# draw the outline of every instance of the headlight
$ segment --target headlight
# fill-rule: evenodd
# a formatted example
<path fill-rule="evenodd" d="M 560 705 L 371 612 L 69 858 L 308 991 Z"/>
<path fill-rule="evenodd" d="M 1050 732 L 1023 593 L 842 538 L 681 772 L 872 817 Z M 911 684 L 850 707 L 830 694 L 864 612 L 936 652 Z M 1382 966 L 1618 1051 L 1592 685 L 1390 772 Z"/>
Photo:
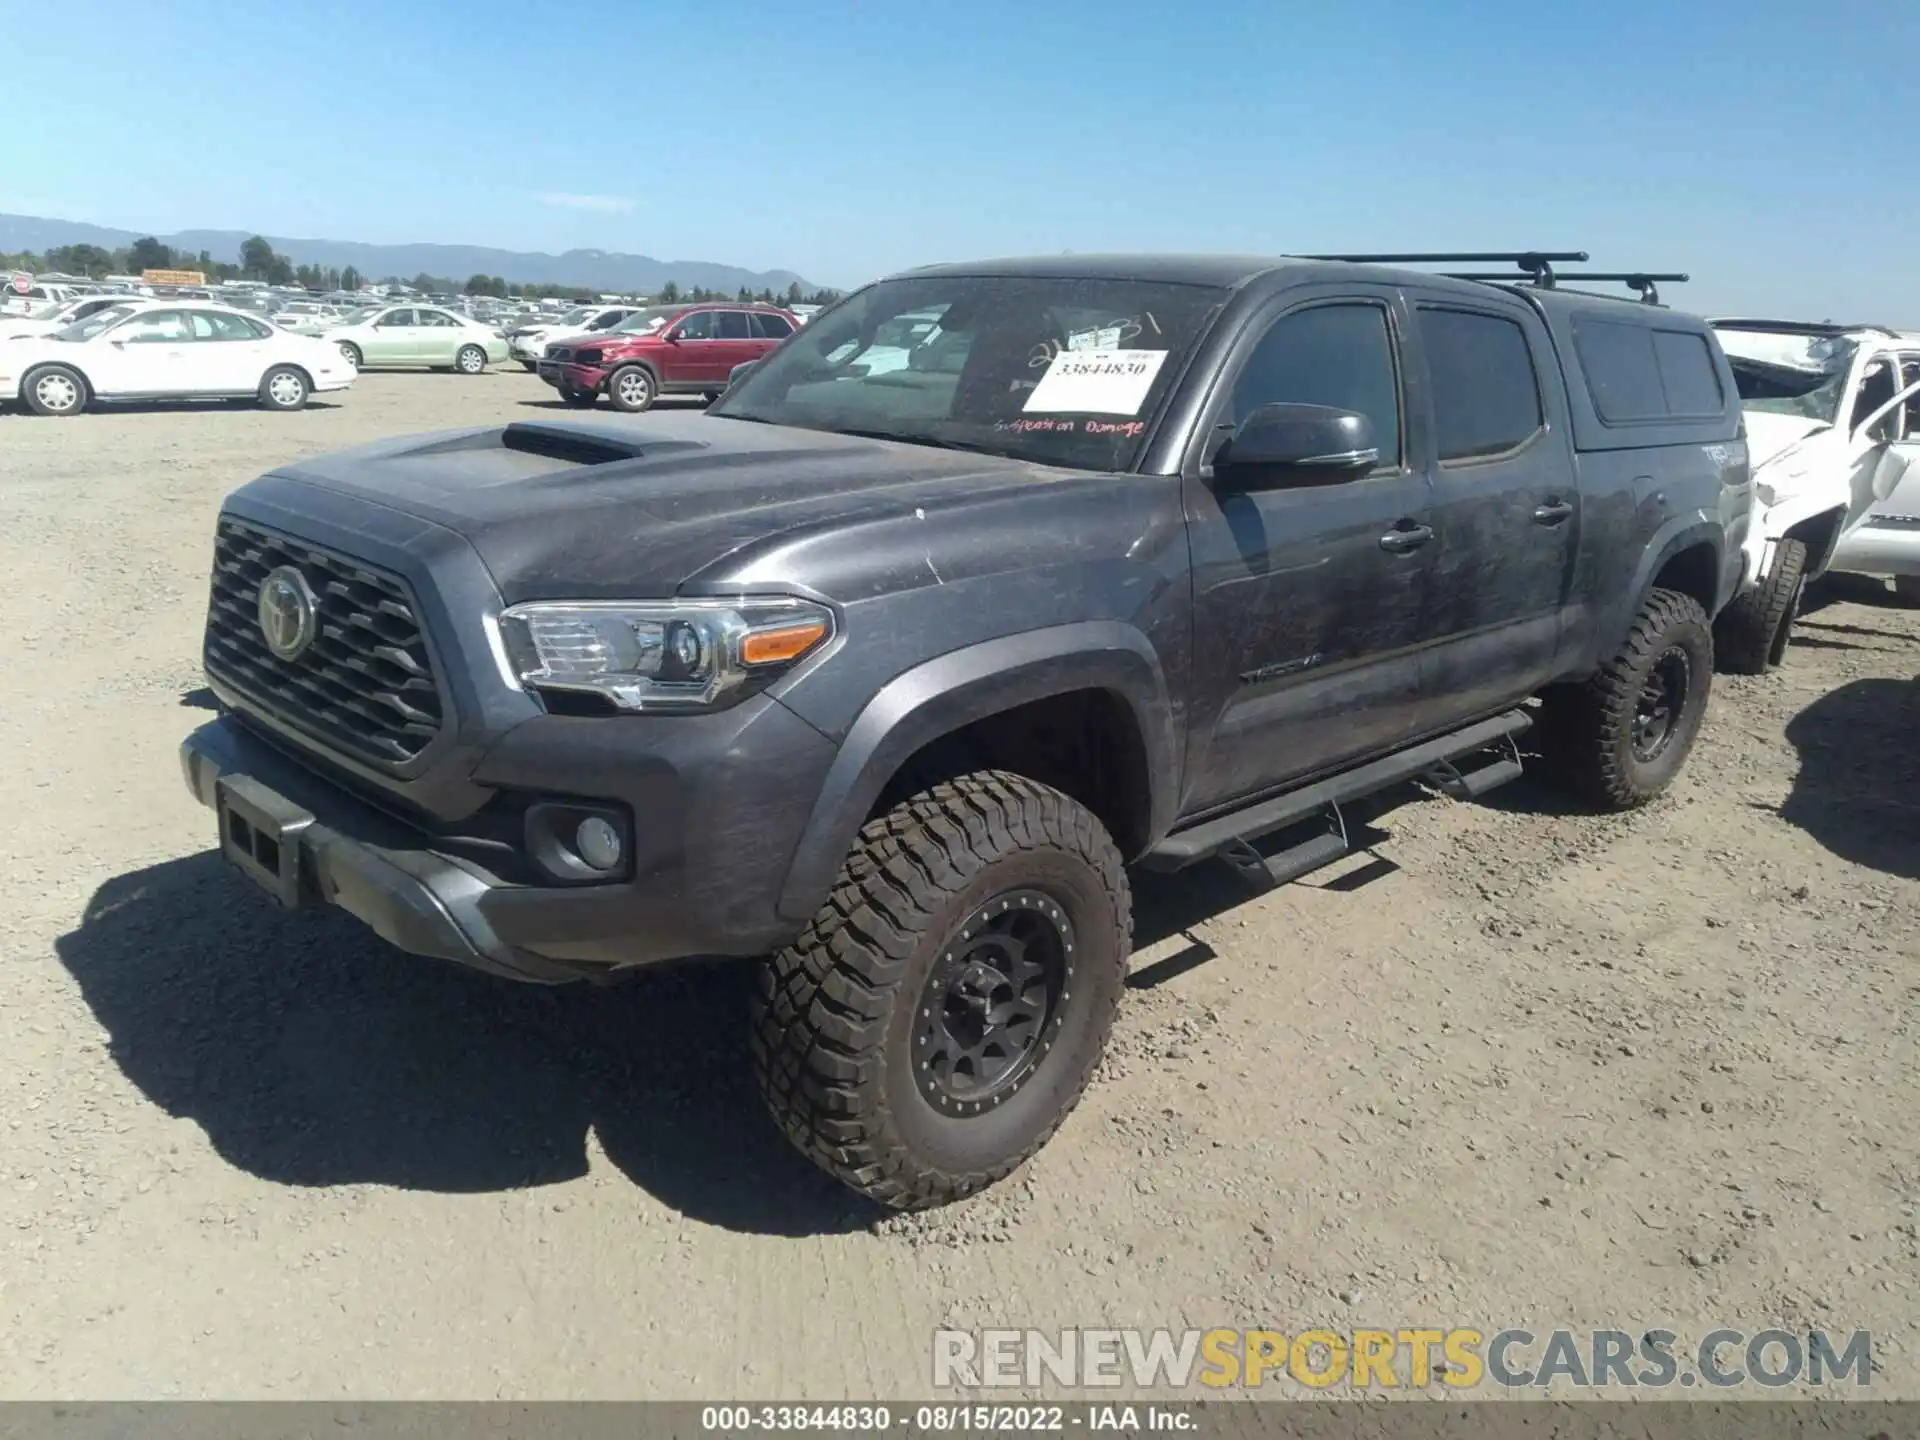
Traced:
<path fill-rule="evenodd" d="M 684 711 L 710 708 L 728 692 L 752 681 L 767 679 L 822 646 L 833 634 L 833 614 L 826 607 L 792 597 L 743 597 L 737 600 L 632 602 L 527 603 L 506 609 L 499 618 L 504 662 L 513 680 L 530 690 L 590 693 L 629 711 Z"/>

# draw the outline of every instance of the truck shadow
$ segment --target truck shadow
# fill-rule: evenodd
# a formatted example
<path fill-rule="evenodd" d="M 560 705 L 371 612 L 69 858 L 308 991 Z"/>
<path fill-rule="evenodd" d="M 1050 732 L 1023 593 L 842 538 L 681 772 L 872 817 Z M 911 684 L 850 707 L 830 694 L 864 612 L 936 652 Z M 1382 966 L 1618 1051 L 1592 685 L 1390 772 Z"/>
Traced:
<path fill-rule="evenodd" d="M 870 1224 L 882 1213 L 794 1153 L 768 1117 L 751 1080 L 745 1033 L 750 965 L 730 963 L 663 970 L 612 986 L 527 987 L 396 953 L 345 917 L 325 912 L 286 916 L 234 878 L 212 850 L 116 877 L 93 894 L 79 927 L 57 940 L 58 952 L 108 1036 L 112 1055 L 128 1078 L 169 1115 L 196 1121 L 223 1159 L 250 1173 L 286 1185 L 380 1184 L 448 1193 L 505 1190 L 559 1183 L 587 1173 L 590 1133 L 613 1165 L 668 1206 L 700 1221 L 739 1231 L 791 1235 L 845 1232 Z"/>
<path fill-rule="evenodd" d="M 1920 675 L 1912 679 L 1866 678 L 1850 682 L 1814 700 L 1788 723 L 1785 734 L 1798 753 L 1800 767 L 1779 814 L 1840 858 L 1882 873 L 1920 880 L 1920 752 L 1913 740 L 1920 731 Z"/>

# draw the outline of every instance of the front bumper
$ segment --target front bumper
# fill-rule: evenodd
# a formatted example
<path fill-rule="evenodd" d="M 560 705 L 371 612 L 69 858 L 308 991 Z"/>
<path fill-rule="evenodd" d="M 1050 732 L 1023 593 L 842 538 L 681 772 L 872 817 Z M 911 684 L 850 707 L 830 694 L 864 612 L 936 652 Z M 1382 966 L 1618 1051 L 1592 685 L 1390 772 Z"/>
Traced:
<path fill-rule="evenodd" d="M 536 371 L 542 380 L 557 388 L 598 393 L 603 389 L 609 372 L 603 368 L 569 363 L 542 361 Z"/>
<path fill-rule="evenodd" d="M 760 699 L 668 732 L 663 746 L 636 745 L 631 718 L 538 717 L 509 732 L 486 756 L 474 778 L 507 794 L 609 804 L 633 817 L 629 879 L 593 884 L 546 882 L 518 837 L 489 851 L 455 834 L 418 827 L 302 763 L 231 715 L 202 725 L 182 743 L 181 762 L 188 790 L 219 817 L 220 845 L 230 863 L 290 909 L 329 904 L 349 912 L 401 950 L 525 981 L 552 984 L 685 957 L 765 954 L 790 940 L 796 927 L 777 915 L 778 894 L 805 821 L 807 799 L 824 776 L 832 749 L 820 734 L 776 703 Z"/>

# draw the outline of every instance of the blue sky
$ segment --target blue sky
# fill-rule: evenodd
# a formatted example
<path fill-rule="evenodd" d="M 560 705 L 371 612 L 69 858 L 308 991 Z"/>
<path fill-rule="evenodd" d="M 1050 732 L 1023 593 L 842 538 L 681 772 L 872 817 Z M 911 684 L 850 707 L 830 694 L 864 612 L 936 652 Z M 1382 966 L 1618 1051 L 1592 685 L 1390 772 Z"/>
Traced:
<path fill-rule="evenodd" d="M 46 9 L 0 0 L 0 209 L 160 232 L 207 227 L 379 242 L 438 241 L 557 251 L 581 246 L 795 271 L 838 286 L 917 263 L 1006 253 L 1160 249 L 1283 251 L 1539 247 L 1588 249 L 1605 268 L 1674 267 L 1697 277 L 1670 297 L 1693 308 L 1920 324 L 1920 169 L 1912 152 L 1920 7 L 1908 0 L 1749 3 L 1369 0 L 1311 4 L 1037 0 L 540 5 L 420 0 L 283 6 L 103 0 L 71 27 Z"/>

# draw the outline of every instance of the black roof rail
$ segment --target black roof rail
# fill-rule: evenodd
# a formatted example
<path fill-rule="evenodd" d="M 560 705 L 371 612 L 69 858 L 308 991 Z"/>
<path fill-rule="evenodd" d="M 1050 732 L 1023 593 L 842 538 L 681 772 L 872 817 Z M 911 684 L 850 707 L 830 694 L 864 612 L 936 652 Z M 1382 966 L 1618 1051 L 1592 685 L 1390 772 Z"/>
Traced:
<path fill-rule="evenodd" d="M 1554 288 L 1560 281 L 1595 281 L 1623 283 L 1637 292 L 1642 303 L 1660 305 L 1658 285 L 1665 283 L 1687 283 L 1691 276 L 1681 272 L 1560 272 L 1539 288 Z M 1484 272 L 1445 272 L 1449 278 L 1491 283 L 1520 284 L 1539 284 L 1535 276 L 1527 273 L 1500 274 Z"/>
<path fill-rule="evenodd" d="M 1518 252 L 1409 252 L 1307 255 L 1299 258 L 1362 264 L 1438 264 L 1442 263 L 1509 264 L 1526 273 L 1525 278 L 1547 289 L 1556 282 L 1552 266 L 1557 263 L 1584 263 L 1590 258 L 1587 251 L 1522 251 Z"/>

